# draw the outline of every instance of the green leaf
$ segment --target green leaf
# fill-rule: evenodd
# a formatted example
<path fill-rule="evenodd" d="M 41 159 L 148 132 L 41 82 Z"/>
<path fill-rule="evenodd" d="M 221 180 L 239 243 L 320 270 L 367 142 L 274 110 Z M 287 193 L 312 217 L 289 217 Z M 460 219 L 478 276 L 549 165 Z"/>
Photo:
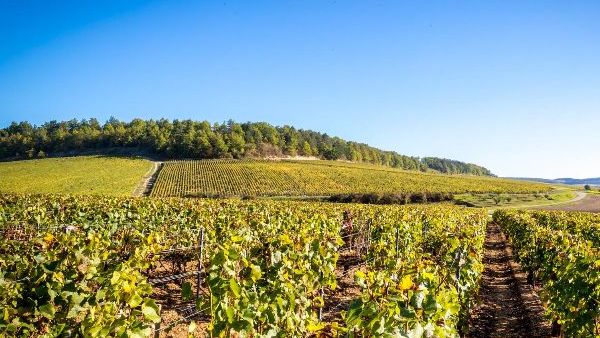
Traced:
<path fill-rule="evenodd" d="M 229 285 L 231 290 L 237 298 L 238 296 L 239 298 L 241 291 L 240 286 L 234 278 L 231 278 L 229 282 Z"/>
<path fill-rule="evenodd" d="M 252 265 L 251 268 L 251 276 L 254 282 L 258 281 L 261 278 L 262 274 L 260 267 L 256 265 Z"/>
<path fill-rule="evenodd" d="M 438 305 L 435 298 L 433 294 L 429 294 L 425 297 L 425 301 L 422 304 L 423 309 L 427 314 L 433 313 L 437 311 Z"/>
<path fill-rule="evenodd" d="M 357 270 L 354 275 L 354 279 L 357 284 L 358 285 L 363 288 L 365 288 L 367 287 L 366 282 L 366 275 L 363 271 Z"/>
<path fill-rule="evenodd" d="M 158 323 L 162 320 L 158 314 L 158 308 L 154 300 L 147 299 L 143 304 L 142 307 L 142 312 L 145 318 L 153 322 L 154 323 Z"/>
<path fill-rule="evenodd" d="M 55 308 L 53 304 L 49 303 L 48 303 L 39 307 L 39 312 L 40 312 L 42 316 L 46 317 L 48 319 L 54 319 L 55 312 Z"/>
<path fill-rule="evenodd" d="M 86 294 L 74 293 L 70 296 L 70 304 L 71 306 L 76 305 L 80 305 L 87 295 Z"/>
<path fill-rule="evenodd" d="M 360 299 L 356 299 L 351 303 L 348 311 L 347 312 L 345 316 L 346 317 L 346 321 L 355 325 L 359 325 L 361 324 L 360 315 L 362 310 L 363 304 L 361 300 Z"/>
<path fill-rule="evenodd" d="M 185 282 L 184 284 L 183 282 L 181 289 L 182 297 L 184 301 L 188 301 L 192 299 L 193 295 L 192 286 L 190 282 Z"/>
<path fill-rule="evenodd" d="M 48 291 L 47 291 L 51 301 L 55 301 L 54 300 L 57 295 L 57 292 L 54 290 L 53 290 L 51 285 L 49 284 L 51 283 L 46 283 L 46 288 L 47 286 Z"/>
<path fill-rule="evenodd" d="M 104 300 L 104 299 L 106 295 L 106 291 L 105 289 L 101 289 L 96 292 L 96 300 L 99 301 Z"/>
<path fill-rule="evenodd" d="M 149 328 L 136 328 L 132 330 L 126 333 L 129 338 L 144 338 L 150 336 L 152 330 Z"/>
<path fill-rule="evenodd" d="M 113 285 L 117 284 L 121 276 L 120 272 L 118 271 L 114 271 L 111 280 L 111 284 Z"/>
<path fill-rule="evenodd" d="M 79 312 L 84 310 L 85 309 L 78 305 L 74 305 L 70 307 L 68 312 L 67 314 L 67 318 L 76 318 L 79 313 Z"/>
<path fill-rule="evenodd" d="M 382 335 L 385 331 L 385 317 L 381 316 L 381 317 L 377 322 L 377 318 L 374 319 L 375 323 L 376 322 L 374 326 L 373 324 L 373 327 L 378 335 Z"/>
<path fill-rule="evenodd" d="M 100 325 L 97 324 L 88 330 L 87 334 L 88 334 L 93 337 L 98 336 L 103 327 L 104 326 Z"/>
<path fill-rule="evenodd" d="M 135 293 L 129 298 L 128 303 L 130 307 L 134 308 L 138 306 L 143 302 L 143 298 L 136 293 Z"/>
<path fill-rule="evenodd" d="M 226 308 L 226 312 L 227 318 L 229 323 L 233 323 L 234 317 L 234 309 L 232 307 L 228 307 Z"/>
<path fill-rule="evenodd" d="M 229 249 L 228 252 L 228 258 L 231 260 L 236 260 L 240 257 L 239 256 L 238 252 L 234 249 Z"/>

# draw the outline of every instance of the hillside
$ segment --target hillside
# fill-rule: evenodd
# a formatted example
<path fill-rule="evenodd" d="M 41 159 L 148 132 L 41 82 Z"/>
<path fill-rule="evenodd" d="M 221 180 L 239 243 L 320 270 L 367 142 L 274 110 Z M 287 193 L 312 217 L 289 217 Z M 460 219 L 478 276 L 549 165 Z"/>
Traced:
<path fill-rule="evenodd" d="M 334 161 L 269 161 L 247 160 L 203 160 L 189 161 L 167 161 L 160 172 L 151 196 L 201 196 L 214 195 L 237 196 L 324 196 L 347 193 L 373 193 L 386 194 L 427 192 L 432 193 L 451 193 L 480 192 L 519 193 L 545 191 L 550 187 L 546 185 L 486 177 L 425 173 L 401 170 L 387 167 Z"/>
<path fill-rule="evenodd" d="M 131 196 L 133 191 L 151 167 L 150 161 L 140 159 L 92 156 L 84 156 L 80 157 L 74 157 L 28 160 L 22 161 L 0 162 L 0 193 L 25 193 L 29 194 L 40 193 L 85 194 L 120 196 Z"/>
<path fill-rule="evenodd" d="M 13 123 L 8 127 L 0 130 L 0 159 L 26 159 L 65 155 L 114 152 L 121 148 L 124 154 L 135 153 L 168 159 L 259 158 L 289 156 L 312 156 L 328 160 L 344 160 L 382 165 L 401 169 L 426 171 L 430 169 L 449 174 L 467 174 L 485 176 L 493 175 L 488 169 L 477 165 L 458 161 L 431 157 L 420 158 L 402 155 L 392 151 L 384 151 L 365 144 L 345 140 L 314 131 L 298 129 L 290 126 L 276 127 L 264 122 L 249 122 L 240 124 L 232 121 L 212 124 L 206 121 L 178 120 L 170 121 L 165 119 L 155 120 L 134 119 L 130 122 L 122 122 L 112 118 L 102 125 L 96 119 L 65 121 L 61 122 L 51 121 L 38 126 L 32 126 L 29 122 Z"/>

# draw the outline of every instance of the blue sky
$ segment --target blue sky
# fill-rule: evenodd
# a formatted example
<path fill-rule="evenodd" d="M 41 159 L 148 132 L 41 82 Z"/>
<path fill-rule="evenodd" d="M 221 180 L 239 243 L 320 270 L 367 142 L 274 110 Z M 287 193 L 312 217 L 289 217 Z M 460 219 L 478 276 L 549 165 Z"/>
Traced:
<path fill-rule="evenodd" d="M 445 157 L 482 164 L 501 176 L 579 177 L 600 176 L 600 2 L 590 1 L 183 1 L 0 1 L 0 127 L 26 119 L 37 125 L 45 121 L 95 117 L 104 120 L 112 115 L 125 121 L 135 117 L 210 120 L 264 121 L 320 131 L 409 155 Z"/>

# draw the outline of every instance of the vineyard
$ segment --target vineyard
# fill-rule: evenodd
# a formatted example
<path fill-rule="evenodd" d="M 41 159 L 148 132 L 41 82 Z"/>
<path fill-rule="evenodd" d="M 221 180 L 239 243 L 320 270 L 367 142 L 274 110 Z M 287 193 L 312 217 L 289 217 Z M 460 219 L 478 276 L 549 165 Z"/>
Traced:
<path fill-rule="evenodd" d="M 547 191 L 551 188 L 547 185 L 487 177 L 456 175 L 447 175 L 400 170 L 387 167 L 331 161 L 264 161 L 242 160 L 167 161 L 158 176 L 157 181 L 151 195 L 161 197 L 174 196 L 325 196 L 349 193 L 374 193 L 387 194 L 410 193 L 481 193 L 485 192 L 508 193 L 526 193 Z"/>
<path fill-rule="evenodd" d="M 0 193 L 56 193 L 104 195 L 119 196 L 130 196 L 143 177 L 152 167 L 150 161 L 135 158 L 100 156 L 80 156 L 74 157 L 52 158 L 6 162 L 0 162 Z"/>
<path fill-rule="evenodd" d="M 487 215 L 484 210 L 472 210 L 450 206 L 384 206 L 348 205 L 296 202 L 170 199 L 136 199 L 99 197 L 0 195 L 0 226 L 2 238 L 0 249 L 0 335 L 29 335 L 142 336 L 205 331 L 212 336 L 275 336 L 279 337 L 319 335 L 382 336 L 428 336 L 453 337 L 466 330 L 466 322 L 483 266 L 481 259 Z M 180 324 L 190 320 L 196 323 L 182 329 Z"/>
<path fill-rule="evenodd" d="M 196 336 L 348 336 L 455 337 L 469 334 L 469 318 L 475 305 L 483 269 L 483 251 L 488 219 L 486 209 L 471 209 L 448 205 L 412 206 L 383 206 L 290 201 L 134 198 L 87 196 L 24 195 L 0 194 L 0 336 L 185 336 L 189 333 Z M 600 266 L 598 262 L 600 215 L 579 213 L 496 210 L 493 220 L 506 232 L 518 258 L 541 297 L 556 334 L 571 337 L 590 337 L 600 335 L 599 307 Z"/>
<path fill-rule="evenodd" d="M 600 259 L 600 215 L 582 213 L 554 212 L 496 211 L 493 216 L 495 222 L 501 225 L 512 243 L 521 264 L 527 272 L 528 282 L 541 288 L 539 292 L 549 315 L 553 322 L 554 333 L 569 337 L 600 337 Z"/>

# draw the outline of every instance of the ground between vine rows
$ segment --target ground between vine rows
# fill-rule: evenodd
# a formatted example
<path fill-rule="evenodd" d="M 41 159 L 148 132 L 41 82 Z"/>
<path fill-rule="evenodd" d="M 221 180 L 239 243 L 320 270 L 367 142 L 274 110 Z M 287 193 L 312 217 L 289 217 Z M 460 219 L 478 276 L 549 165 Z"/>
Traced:
<path fill-rule="evenodd" d="M 551 337 L 551 331 L 549 323 L 543 317 L 543 307 L 534 289 L 526 283 L 526 276 L 515 262 L 512 255 L 512 251 L 498 225 L 490 223 L 487 228 L 484 257 L 485 269 L 483 273 L 478 299 L 478 306 L 473 310 L 470 322 L 468 338 L 497 337 L 509 338 L 516 337 Z"/>
<path fill-rule="evenodd" d="M 512 255 L 512 251 L 498 225 L 491 223 L 487 227 L 484 258 L 485 269 L 483 273 L 479 295 L 477 299 L 478 305 L 473 309 L 469 324 L 468 338 L 499 337 L 509 338 L 516 337 L 551 337 L 550 325 L 543 317 L 543 307 L 533 287 L 527 284 L 525 274 L 514 260 Z M 353 250 L 341 250 L 336 273 L 339 287 L 334 291 L 326 290 L 324 295 L 325 305 L 323 313 L 323 320 L 327 322 L 341 321 L 340 311 L 347 308 L 351 300 L 355 298 L 360 294 L 360 290 L 355 284 L 353 278 L 355 272 L 363 267 L 361 255 Z M 184 321 L 169 331 L 162 332 L 160 337 L 178 337 L 187 336 L 188 321 Z M 163 319 L 165 323 L 177 321 L 183 316 L 172 306 L 180 302 L 176 301 L 165 308 Z M 198 324 L 194 337 L 204 337 L 208 317 L 204 315 L 195 318 Z M 161 293 L 168 292 L 171 296 L 179 291 L 166 289 Z"/>

